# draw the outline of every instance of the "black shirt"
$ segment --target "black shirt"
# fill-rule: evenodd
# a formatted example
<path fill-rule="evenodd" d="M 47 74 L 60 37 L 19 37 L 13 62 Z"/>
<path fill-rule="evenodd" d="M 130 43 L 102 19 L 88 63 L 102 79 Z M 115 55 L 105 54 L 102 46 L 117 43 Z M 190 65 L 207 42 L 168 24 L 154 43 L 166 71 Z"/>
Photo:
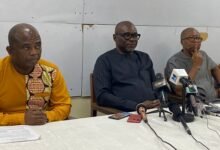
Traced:
<path fill-rule="evenodd" d="M 152 100 L 156 98 L 155 92 L 153 90 L 152 86 L 152 82 L 155 81 L 155 75 L 152 62 L 148 54 L 136 50 L 131 53 L 121 54 L 115 48 L 105 53 L 98 58 L 95 65 L 94 72 L 93 77 L 94 75 L 94 85 L 96 98 L 99 105 L 112 107 L 126 111 L 133 111 L 136 109 L 136 105 L 146 100 Z"/>

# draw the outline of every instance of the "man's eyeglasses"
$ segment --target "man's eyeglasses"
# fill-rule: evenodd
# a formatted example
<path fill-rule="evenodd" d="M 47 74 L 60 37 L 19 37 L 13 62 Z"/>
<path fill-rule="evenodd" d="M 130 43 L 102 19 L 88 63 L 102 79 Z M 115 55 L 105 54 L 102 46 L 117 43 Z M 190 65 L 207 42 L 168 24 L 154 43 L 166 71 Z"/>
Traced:
<path fill-rule="evenodd" d="M 136 40 L 140 40 L 139 39 L 141 35 L 142 34 L 134 33 L 124 32 L 126 33 L 117 33 L 114 35 L 118 35 L 122 37 L 126 40 L 128 40 L 132 38 Z"/>
<path fill-rule="evenodd" d="M 196 42 L 195 41 L 201 42 L 203 40 L 202 37 L 194 36 L 189 36 L 191 37 L 186 37 L 181 40 L 188 40 L 192 42 Z"/>

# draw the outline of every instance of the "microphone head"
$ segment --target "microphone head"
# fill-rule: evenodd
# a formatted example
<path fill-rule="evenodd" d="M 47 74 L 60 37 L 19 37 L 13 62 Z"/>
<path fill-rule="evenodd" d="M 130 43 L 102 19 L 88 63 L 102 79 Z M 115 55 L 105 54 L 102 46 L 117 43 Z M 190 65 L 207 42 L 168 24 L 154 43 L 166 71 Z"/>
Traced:
<path fill-rule="evenodd" d="M 164 79 L 164 77 L 162 73 L 157 73 L 155 76 L 157 81 L 158 80 Z"/>
<path fill-rule="evenodd" d="M 137 113 L 140 114 L 144 112 L 145 113 L 147 109 L 146 108 L 144 104 L 143 103 L 139 103 L 136 107 Z"/>
<path fill-rule="evenodd" d="M 146 114 L 146 110 L 147 110 L 144 104 L 142 103 L 141 103 L 137 105 L 136 108 L 138 114 L 142 116 L 141 117 L 146 124 L 148 122 Z"/>
<path fill-rule="evenodd" d="M 165 86 L 167 86 L 167 82 L 164 77 L 163 74 L 159 73 L 156 74 L 156 79 L 153 83 L 153 89 L 155 90 Z"/>
<path fill-rule="evenodd" d="M 195 94 L 199 93 L 198 92 L 197 86 L 193 84 L 191 85 L 186 87 L 186 95 Z"/>
<path fill-rule="evenodd" d="M 183 77 L 188 78 L 188 74 L 186 73 L 185 69 L 173 69 L 169 79 L 169 81 L 175 85 L 181 85 L 180 81 L 178 80 L 181 80 L 179 79 Z"/>
<path fill-rule="evenodd" d="M 179 80 L 180 84 L 181 82 L 183 86 L 186 87 L 191 87 L 192 83 L 189 79 L 185 77 L 181 77 Z"/>

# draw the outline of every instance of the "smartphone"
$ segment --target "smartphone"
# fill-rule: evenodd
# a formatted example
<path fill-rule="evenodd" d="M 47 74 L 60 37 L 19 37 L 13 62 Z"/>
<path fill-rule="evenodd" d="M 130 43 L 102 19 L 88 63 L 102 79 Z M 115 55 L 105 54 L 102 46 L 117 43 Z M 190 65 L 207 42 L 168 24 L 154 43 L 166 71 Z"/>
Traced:
<path fill-rule="evenodd" d="M 136 123 L 140 123 L 142 119 L 141 116 L 142 115 L 136 114 L 131 114 L 128 119 L 127 122 Z"/>
<path fill-rule="evenodd" d="M 124 118 L 130 115 L 130 113 L 128 112 L 122 112 L 114 114 L 108 117 L 111 119 L 114 119 L 119 120 Z"/>

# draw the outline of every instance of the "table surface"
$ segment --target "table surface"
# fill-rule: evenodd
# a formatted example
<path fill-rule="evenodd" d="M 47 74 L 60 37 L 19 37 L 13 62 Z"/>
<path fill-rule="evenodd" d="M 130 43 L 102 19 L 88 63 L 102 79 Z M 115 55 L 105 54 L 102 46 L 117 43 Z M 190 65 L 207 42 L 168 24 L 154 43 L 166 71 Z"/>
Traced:
<path fill-rule="evenodd" d="M 54 122 L 39 126 L 30 126 L 34 131 L 41 135 L 40 140 L 33 141 L 12 143 L 4 144 L 0 144 L 0 149 L 3 150 L 172 150 L 172 148 L 158 139 L 148 126 L 143 121 L 140 123 L 128 123 L 126 118 L 119 120 L 108 119 L 108 116 L 101 116 L 97 117 L 94 117 L 70 120 Z M 165 140 L 173 145 L 179 150 L 206 150 L 203 146 L 195 141 L 191 136 L 186 133 L 181 123 L 173 121 L 171 115 L 166 113 L 168 121 L 164 122 L 163 117 L 159 117 L 159 113 L 154 113 L 152 114 L 148 114 L 148 122 L 158 134 Z M 220 117 L 204 116 L 204 118 L 196 117 L 194 122 L 188 123 L 188 125 L 194 137 L 206 145 L 211 150 L 220 150 Z M 210 130 L 209 128 L 216 130 L 214 131 Z M 207 117 L 208 119 L 208 128 L 207 125 Z"/>

